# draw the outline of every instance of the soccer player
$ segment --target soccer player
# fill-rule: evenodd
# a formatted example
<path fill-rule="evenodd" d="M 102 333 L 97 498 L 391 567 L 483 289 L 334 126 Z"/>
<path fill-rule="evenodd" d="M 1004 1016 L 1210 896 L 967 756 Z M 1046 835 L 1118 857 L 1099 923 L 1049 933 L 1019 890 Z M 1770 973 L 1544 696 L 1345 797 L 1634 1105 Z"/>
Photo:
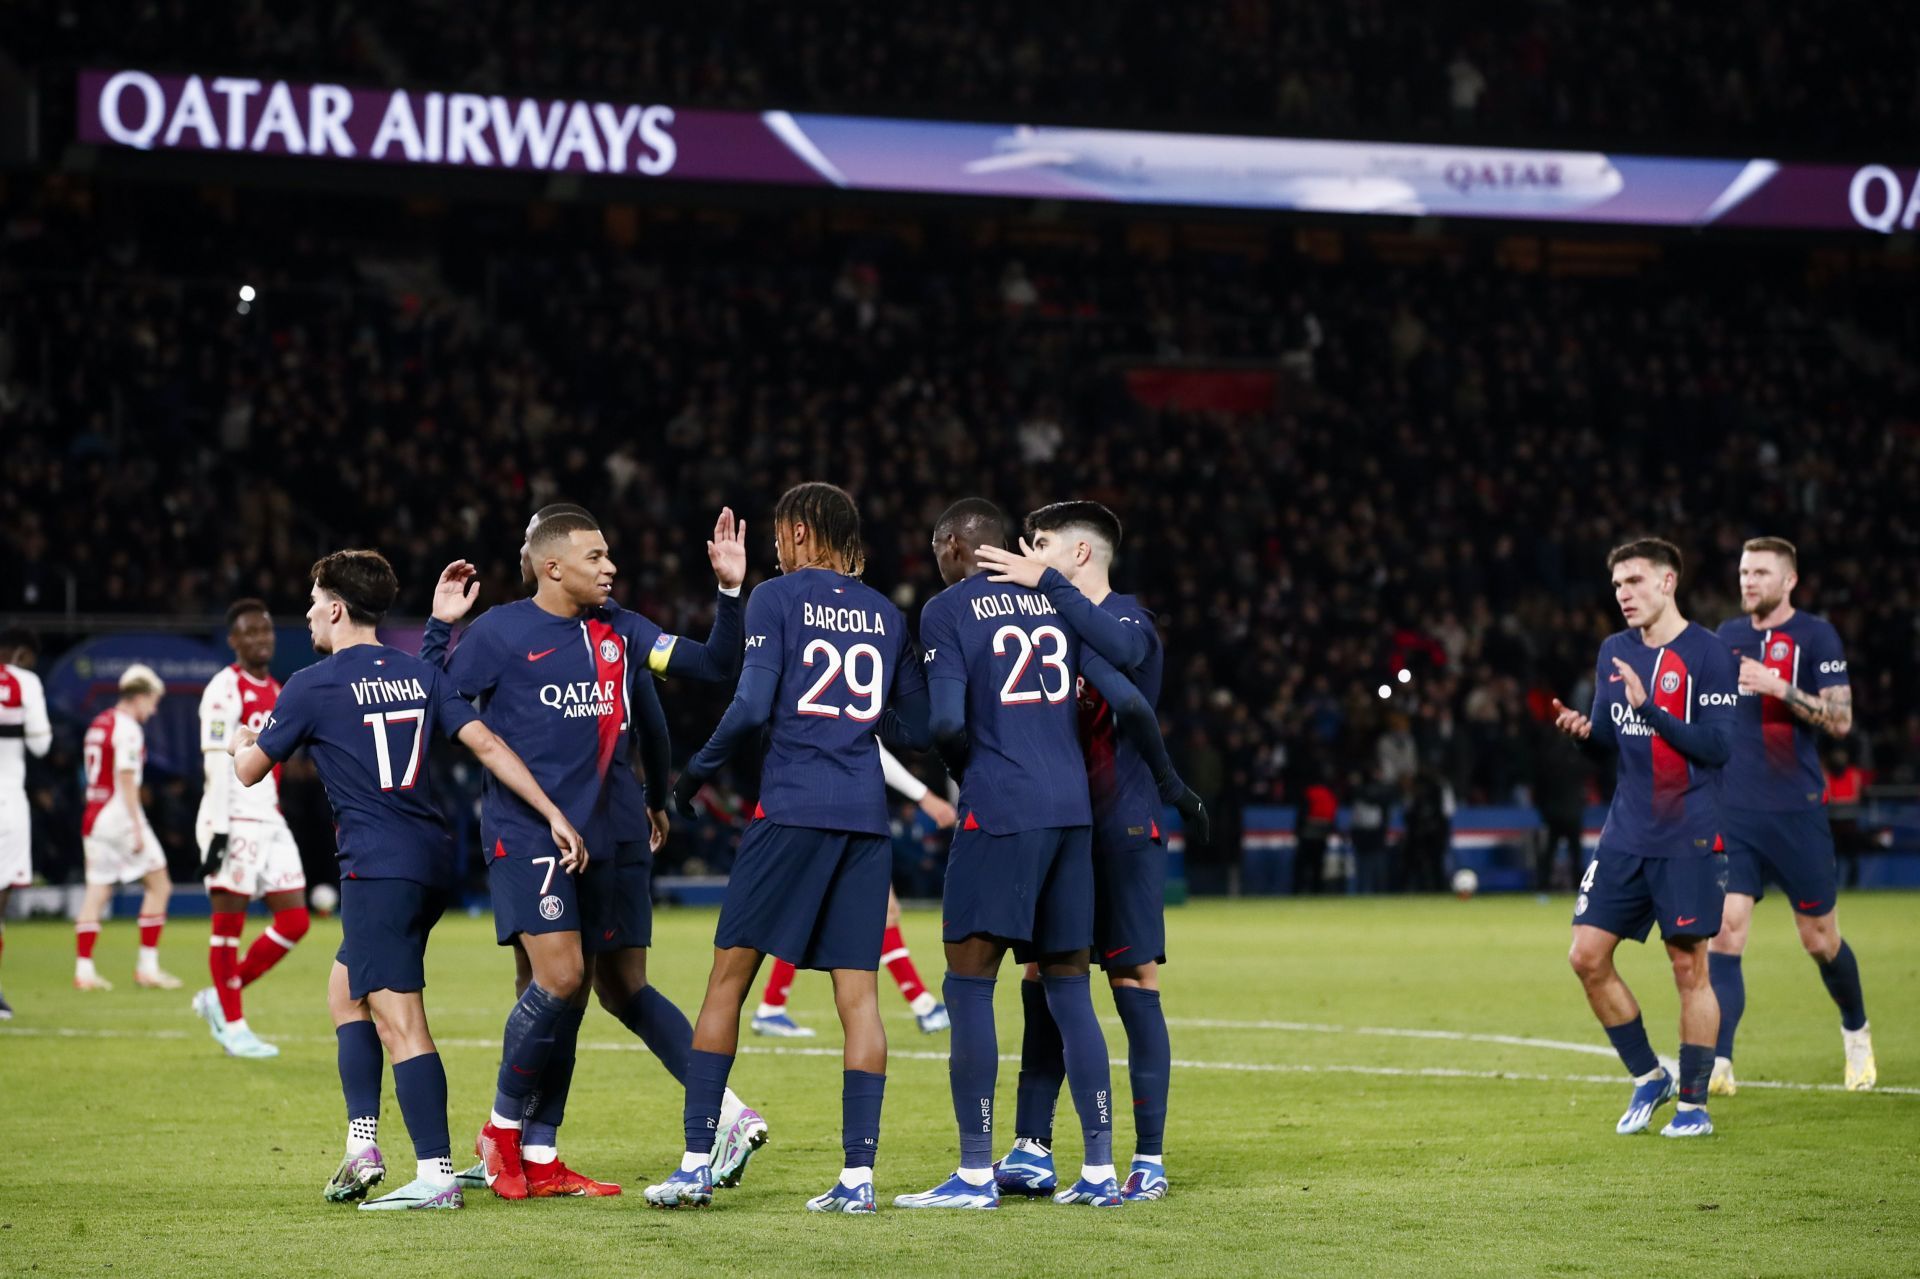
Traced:
<path fill-rule="evenodd" d="M 1842 739 L 1852 730 L 1853 702 L 1845 654 L 1835 628 L 1823 618 L 1795 609 L 1789 597 L 1797 583 L 1797 549 L 1783 538 L 1761 537 L 1746 541 L 1738 568 L 1744 615 L 1724 621 L 1718 633 L 1739 660 L 1739 705 L 1731 759 L 1723 776 L 1722 831 L 1730 868 L 1723 926 L 1710 945 L 1710 974 L 1721 1014 L 1710 1092 L 1734 1096 L 1733 1045 L 1746 1000 L 1741 964 L 1752 913 L 1769 880 L 1781 886 L 1792 908 L 1799 936 L 1840 1012 L 1847 1090 L 1871 1090 L 1877 1077 L 1857 961 L 1836 923 L 1837 880 L 1832 829 L 1825 808 L 1825 781 L 1817 744 L 1821 732 Z"/>
<path fill-rule="evenodd" d="M 923 984 L 901 931 L 901 914 L 898 898 L 890 886 L 882 959 L 923 1034 L 937 1033 L 950 1028 L 945 1008 Z M 814 1036 L 814 1029 L 795 1023 L 786 1010 L 790 988 L 797 970 L 787 960 L 775 958 L 751 1027 L 756 1034 L 795 1038 Z M 957 821 L 955 809 L 904 766 L 891 752 L 881 745 L 879 754 L 885 785 L 917 805 L 942 831 L 950 829 Z"/>
<path fill-rule="evenodd" d="M 305 899 L 306 881 L 297 845 L 278 805 L 276 775 L 255 786 L 235 785 L 233 759 L 227 748 L 235 729 L 244 727 L 257 734 L 271 715 L 281 688 L 269 671 L 276 636 L 267 606 L 258 599 L 240 599 L 227 608 L 228 640 L 238 660 L 211 677 L 203 693 L 198 712 L 205 783 L 195 826 L 212 913 L 209 968 L 213 984 L 194 995 L 193 1006 L 229 1055 L 245 1058 L 277 1057 L 278 1048 L 259 1039 L 245 1021 L 241 990 L 265 974 L 305 936 L 311 923 Z M 249 900 L 264 896 L 274 920 L 240 957 L 239 946 Z"/>
<path fill-rule="evenodd" d="M 1616 787 L 1595 854 L 1585 871 L 1574 910 L 1570 958 L 1590 1005 L 1634 1081 L 1630 1104 L 1615 1128 L 1622 1135 L 1645 1130 L 1656 1109 L 1675 1097 L 1676 1085 L 1650 1046 L 1637 1003 L 1613 964 L 1622 937 L 1644 942 L 1657 918 L 1680 996 L 1680 1041 L 1677 1115 L 1661 1130 L 1664 1137 L 1697 1137 L 1713 1132 L 1706 1101 L 1719 1013 L 1708 971 L 1707 943 L 1720 929 L 1728 873 L 1726 855 L 1718 849 L 1720 772 L 1731 755 L 1737 684 L 1732 656 L 1721 639 L 1683 617 L 1675 597 L 1681 574 L 1680 551 L 1669 542 L 1646 537 L 1617 546 L 1607 557 L 1616 599 L 1628 628 L 1605 639 L 1599 652 L 1592 709 L 1586 715 L 1553 701 L 1558 731 L 1619 757 Z"/>
<path fill-rule="evenodd" d="M 693 1028 L 678 1007 L 647 980 L 647 953 L 651 943 L 653 858 L 670 830 L 665 804 L 671 752 L 665 717 L 649 674 L 711 682 L 731 681 L 737 676 L 742 648 L 740 591 L 745 572 L 745 524 L 723 507 L 706 550 L 718 582 L 713 628 L 706 643 L 667 633 L 643 615 L 608 602 L 604 607 L 629 652 L 646 652 L 646 663 L 629 665 L 632 733 L 621 741 L 608 776 L 608 822 L 613 855 L 596 865 L 583 885 L 582 907 L 593 916 L 583 929 L 582 944 L 590 966 L 589 982 L 602 1005 L 640 1038 L 677 1083 L 683 1084 Z M 714 1149 L 716 1183 L 738 1186 L 749 1158 L 768 1138 L 769 1125 L 729 1089 L 723 1103 L 723 1136 Z M 450 625 L 470 609 L 474 566 L 461 560 L 443 571 L 422 648 L 423 660 L 441 661 L 450 639 Z M 530 586 L 536 581 L 529 548 L 541 521 L 561 513 L 593 518 L 583 507 L 561 502 L 544 507 L 530 520 L 522 553 L 523 574 Z M 522 1132 L 522 1148 L 552 1145 L 552 1134 L 538 1120 Z M 517 997 L 523 994 L 532 974 L 524 949 L 516 945 Z M 459 1174 L 462 1185 L 484 1185 L 484 1163 Z M 644 789 L 633 772 L 631 753 L 638 751 L 648 779 Z M 577 1034 L 577 1022 L 570 1013 L 562 1032 Z"/>
<path fill-rule="evenodd" d="M 324 1192 L 330 1202 L 361 1198 L 385 1176 L 376 1142 L 382 1044 L 393 1063 L 396 1093 L 416 1154 L 416 1179 L 391 1194 L 361 1205 L 363 1210 L 460 1208 L 464 1202 L 450 1163 L 446 1076 L 423 1011 L 424 956 L 429 934 L 455 889 L 458 860 L 449 831 L 431 793 L 429 754 L 435 732 L 461 739 L 495 779 L 546 821 L 558 869 L 571 874 L 587 855 L 576 829 L 535 782 L 522 761 L 487 728 L 436 667 L 381 643 L 375 628 L 397 595 L 397 580 L 385 557 L 365 549 L 331 553 L 314 565 L 308 622 L 314 648 L 324 660 L 293 675 L 260 733 L 243 723 L 227 734 L 239 783 L 256 786 L 303 744 L 309 748 L 332 805 L 338 834 L 343 940 L 328 980 L 350 1126 L 347 1155 Z"/>
<path fill-rule="evenodd" d="M 42 683 L 31 669 L 38 647 L 30 632 L 14 629 L 0 634 L 0 950 L 4 949 L 4 923 L 12 889 L 30 885 L 32 878 L 30 855 L 31 816 L 26 793 L 26 753 L 44 758 L 51 745 L 51 730 Z M 0 994 L 0 1021 L 12 1019 L 13 1009 Z"/>
<path fill-rule="evenodd" d="M 1128 1200 L 1159 1200 L 1169 1191 L 1162 1157 L 1172 1050 L 1160 998 L 1159 965 L 1165 962 L 1164 894 L 1167 850 L 1157 819 L 1161 800 L 1148 764 L 1136 747 L 1117 733 L 1111 709 L 1096 689 L 1081 681 L 1078 702 L 1093 813 L 1094 951 L 1106 974 L 1128 1041 L 1128 1064 L 1136 1129 L 1136 1150 L 1122 1192 Z M 1043 588 L 1056 607 L 1073 604 L 1067 593 L 1077 593 L 1141 634 L 1145 656 L 1122 669 L 1150 705 L 1159 701 L 1164 655 L 1152 614 L 1134 597 L 1113 592 L 1109 575 L 1123 532 L 1114 512 L 1095 501 L 1067 501 L 1030 513 L 1023 556 L 983 546 L 978 558 L 995 570 L 989 580 Z M 1051 1153 L 1053 1116 L 1065 1069 L 1060 1032 L 1053 1022 L 1037 965 L 1029 965 L 1021 988 L 1025 1020 L 1014 1147 L 998 1166 L 996 1180 L 1003 1191 L 1033 1195 L 1052 1192 L 1057 1184 Z M 1196 826 L 1188 829 L 1189 844 L 1205 843 L 1205 832 Z"/>
<path fill-rule="evenodd" d="M 164 683 L 151 668 L 135 662 L 120 675 L 118 703 L 100 713 L 85 732 L 83 747 L 86 787 L 82 829 L 86 885 L 76 924 L 75 988 L 82 990 L 111 990 L 111 984 L 97 973 L 93 959 L 103 910 L 117 884 L 139 881 L 145 890 L 138 920 L 140 944 L 135 975 L 136 986 L 176 990 L 182 982 L 159 968 L 158 949 L 172 887 L 163 850 L 141 806 L 140 792 L 145 760 L 143 725 L 154 715 L 164 694 Z"/>
<path fill-rule="evenodd" d="M 858 511 L 848 494 L 829 483 L 803 483 L 783 493 L 774 510 L 777 561 L 783 575 L 758 585 L 747 607 L 745 661 L 733 701 L 712 735 L 674 785 L 675 804 L 687 816 L 699 787 L 747 740 L 769 729 L 758 804 L 738 849 L 716 932 L 714 961 L 690 1052 L 684 1110 L 685 1150 L 679 1170 L 644 1192 L 649 1203 L 665 1209 L 709 1204 L 714 1190 L 710 1157 L 727 1080 L 738 1046 L 741 1010 L 764 954 L 776 954 L 799 967 L 830 971 L 843 1029 L 843 1169 L 834 1186 L 806 1204 L 815 1212 L 874 1213 L 872 1180 L 885 1080 L 886 1045 L 876 988 L 891 871 L 886 799 L 875 739 L 912 750 L 928 746 L 927 699 L 918 651 L 896 606 L 857 578 L 863 564 Z"/>
<path fill-rule="evenodd" d="M 1144 720 L 1156 744 L 1159 730 L 1138 691 L 1095 653 L 1081 653 L 1081 638 L 1131 664 L 1141 659 L 1142 634 L 1073 592 L 1061 609 L 1047 593 L 991 581 L 979 549 L 1006 545 L 1007 519 L 992 502 L 970 497 L 951 506 L 936 523 L 931 544 L 947 589 L 926 603 L 921 621 L 936 744 L 962 785 L 959 809 L 965 814 L 951 846 L 942 906 L 948 968 L 943 992 L 952 1022 L 950 1081 L 961 1144 L 960 1169 L 938 1188 L 895 1198 L 896 1207 L 990 1209 L 999 1205 L 992 1160 L 992 1117 L 998 1056 L 992 1006 L 997 968 L 1010 947 L 1020 962 L 1038 961 L 1045 998 L 1062 1037 L 1066 1072 L 1087 1145 L 1079 1181 L 1054 1195 L 1056 1202 L 1116 1207 L 1124 1203 L 1111 1161 L 1111 1093 L 1105 1041 L 1091 1004 L 1088 973 L 1093 924 L 1090 805 L 1075 702 L 1076 680 L 1081 674 L 1099 688 L 1130 727 Z"/>

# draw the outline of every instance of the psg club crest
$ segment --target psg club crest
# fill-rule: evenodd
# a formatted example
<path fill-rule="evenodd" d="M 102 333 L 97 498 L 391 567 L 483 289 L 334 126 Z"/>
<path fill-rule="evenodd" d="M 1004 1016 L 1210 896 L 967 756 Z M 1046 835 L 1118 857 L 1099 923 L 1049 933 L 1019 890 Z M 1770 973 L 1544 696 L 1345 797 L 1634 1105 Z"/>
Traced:
<path fill-rule="evenodd" d="M 556 895 L 549 894 L 543 897 L 539 904 L 540 913 L 543 918 L 549 921 L 558 919 L 564 911 L 564 902 Z"/>
<path fill-rule="evenodd" d="M 1664 693 L 1671 694 L 1679 689 L 1681 681 L 1680 675 L 1676 672 L 1668 671 L 1661 676 L 1660 687 Z"/>
<path fill-rule="evenodd" d="M 620 656 L 620 650 L 615 641 L 609 638 L 601 641 L 599 645 L 599 654 L 601 661 L 609 664 L 617 662 Z"/>
<path fill-rule="evenodd" d="M 1787 658 L 1789 651 L 1788 644 L 1783 640 L 1774 642 L 1769 649 L 1770 659 L 1776 661 L 1782 661 Z"/>
<path fill-rule="evenodd" d="M 1589 902 L 1588 895 L 1583 892 L 1577 897 L 1575 913 L 1576 917 L 1584 914 L 1588 908 Z"/>

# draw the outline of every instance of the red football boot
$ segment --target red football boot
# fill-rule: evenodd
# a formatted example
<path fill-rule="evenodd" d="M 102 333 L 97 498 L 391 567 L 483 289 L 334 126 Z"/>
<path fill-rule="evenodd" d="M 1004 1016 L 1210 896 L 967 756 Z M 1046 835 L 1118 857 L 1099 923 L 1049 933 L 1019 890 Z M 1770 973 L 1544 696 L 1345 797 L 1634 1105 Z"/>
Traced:
<path fill-rule="evenodd" d="M 529 1179 L 521 1157 L 521 1132 L 516 1129 L 500 1129 L 490 1122 L 480 1130 L 475 1147 L 476 1153 L 483 1162 L 487 1184 L 496 1196 L 512 1201 L 529 1198 Z"/>
<path fill-rule="evenodd" d="M 621 1188 L 617 1184 L 600 1182 L 573 1171 L 557 1158 L 549 1163 L 526 1162 L 526 1184 L 532 1197 L 604 1197 L 621 1195 Z"/>

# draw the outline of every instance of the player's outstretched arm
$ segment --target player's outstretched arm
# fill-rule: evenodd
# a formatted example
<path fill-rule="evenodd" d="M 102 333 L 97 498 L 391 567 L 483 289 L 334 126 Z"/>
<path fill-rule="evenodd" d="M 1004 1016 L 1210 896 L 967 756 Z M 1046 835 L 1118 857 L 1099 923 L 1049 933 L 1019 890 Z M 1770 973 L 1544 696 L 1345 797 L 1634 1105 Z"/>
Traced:
<path fill-rule="evenodd" d="M 428 620 L 423 630 L 419 656 L 420 660 L 443 670 L 448 667 L 451 648 L 452 623 L 433 617 Z"/>
<path fill-rule="evenodd" d="M 1123 671 L 1131 671 L 1147 659 L 1151 650 L 1150 639 L 1136 623 L 1121 619 L 1096 605 L 1058 570 L 1044 565 L 1022 537 L 1019 554 L 995 547 L 980 547 L 976 557 L 991 570 L 990 581 L 1011 583 L 1037 588 L 1045 594 L 1057 613 L 1093 650 Z"/>
<path fill-rule="evenodd" d="M 690 799 L 720 769 L 744 741 L 762 728 L 770 717 L 779 679 L 778 672 L 769 667 L 756 665 L 743 670 L 732 701 L 712 735 L 689 762 L 673 789 L 673 808 L 683 816 L 695 816 Z"/>
<path fill-rule="evenodd" d="M 931 710 L 929 698 L 924 683 L 902 692 L 896 685 L 895 693 L 880 718 L 877 734 L 882 744 L 897 749 L 920 751 L 927 750 L 932 743 L 930 723 Z"/>
<path fill-rule="evenodd" d="M 1176 806 L 1182 814 L 1189 844 L 1206 845 L 1210 836 L 1210 820 L 1200 799 L 1178 775 L 1167 752 L 1155 710 L 1132 682 L 1096 653 L 1083 654 L 1082 673 L 1099 690 L 1113 710 L 1117 732 L 1138 750 L 1152 773 L 1162 801 Z"/>
<path fill-rule="evenodd" d="M 930 730 L 933 744 L 950 774 L 957 780 L 963 777 L 970 752 L 970 743 L 966 718 L 966 684 L 959 679 L 935 678 L 927 682 L 930 708 Z"/>
<path fill-rule="evenodd" d="M 275 761 L 257 744 L 259 733 L 245 726 L 237 726 L 231 731 L 226 749 L 233 757 L 235 777 L 245 786 L 255 785 L 271 771 Z"/>
<path fill-rule="evenodd" d="M 662 635 L 648 655 L 648 669 L 657 674 L 711 683 L 725 683 L 738 677 L 743 658 L 744 608 L 736 587 L 731 595 L 724 587 L 716 597 L 714 618 L 707 640 L 703 643 L 682 636 Z"/>
<path fill-rule="evenodd" d="M 570 872 L 579 872 L 588 864 L 588 851 L 581 837 L 561 811 L 544 792 L 518 755 L 483 723 L 476 719 L 466 724 L 456 735 L 474 754 L 477 760 L 504 785 L 548 820 L 551 835 L 560 852 L 563 867 Z"/>

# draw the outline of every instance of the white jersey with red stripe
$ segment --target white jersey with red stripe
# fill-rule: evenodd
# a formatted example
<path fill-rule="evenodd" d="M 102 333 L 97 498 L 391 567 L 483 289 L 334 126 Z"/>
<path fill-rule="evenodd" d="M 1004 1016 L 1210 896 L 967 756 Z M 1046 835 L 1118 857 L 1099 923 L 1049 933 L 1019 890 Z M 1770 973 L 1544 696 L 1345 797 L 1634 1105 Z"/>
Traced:
<path fill-rule="evenodd" d="M 16 794 L 25 795 L 25 758 L 28 751 L 37 757 L 46 755 L 51 741 L 51 731 L 44 691 L 41 682 L 33 672 L 11 664 L 0 664 L 0 799 Z"/>
<path fill-rule="evenodd" d="M 118 794 L 121 772 L 131 772 L 136 792 L 143 779 L 145 754 L 143 729 L 133 717 L 115 708 L 105 709 L 91 722 L 84 737 L 83 750 L 86 784 L 82 835 L 93 835 L 105 812 L 122 813 L 126 801 Z M 108 823 L 117 826 L 124 823 L 124 817 L 108 816 Z"/>
<path fill-rule="evenodd" d="M 242 786 L 234 775 L 234 763 L 226 748 L 236 727 L 247 727 L 257 733 L 265 727 L 276 704 L 281 686 L 272 676 L 253 677 L 235 663 L 216 673 L 207 683 L 198 708 L 200 746 L 207 780 L 196 825 L 225 832 L 233 819 L 282 823 L 278 802 L 278 768 L 254 787 Z"/>

